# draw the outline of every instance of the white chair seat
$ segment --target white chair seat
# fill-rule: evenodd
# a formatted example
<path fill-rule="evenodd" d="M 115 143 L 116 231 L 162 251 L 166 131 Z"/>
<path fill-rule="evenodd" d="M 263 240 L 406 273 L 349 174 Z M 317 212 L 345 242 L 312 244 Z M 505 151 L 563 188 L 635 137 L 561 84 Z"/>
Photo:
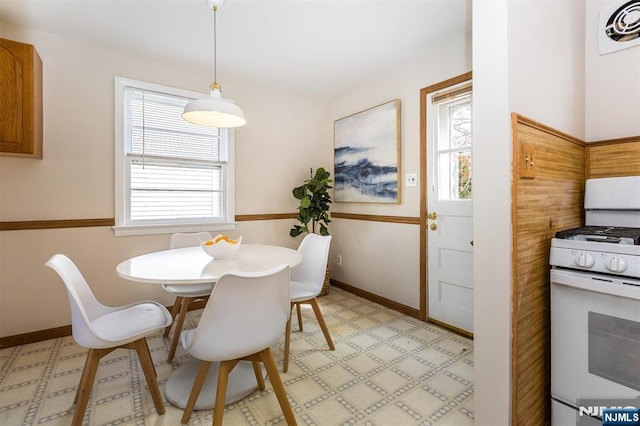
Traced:
<path fill-rule="evenodd" d="M 292 303 L 304 301 L 311 299 L 317 295 L 316 288 L 310 284 L 301 282 L 291 281 L 290 284 L 290 300 Z"/>
<path fill-rule="evenodd" d="M 177 296 L 184 297 L 204 297 L 210 295 L 213 285 L 209 283 L 203 284 L 181 285 L 170 285 L 166 284 L 162 285 L 163 289 Z"/>
<path fill-rule="evenodd" d="M 169 313 L 162 305 L 152 302 L 143 302 L 104 315 L 91 321 L 90 325 L 93 331 L 99 338 L 108 342 L 119 342 L 119 344 L 123 344 L 137 340 L 153 331 L 171 324 L 171 319 Z M 105 345 L 106 348 L 112 345 Z"/>

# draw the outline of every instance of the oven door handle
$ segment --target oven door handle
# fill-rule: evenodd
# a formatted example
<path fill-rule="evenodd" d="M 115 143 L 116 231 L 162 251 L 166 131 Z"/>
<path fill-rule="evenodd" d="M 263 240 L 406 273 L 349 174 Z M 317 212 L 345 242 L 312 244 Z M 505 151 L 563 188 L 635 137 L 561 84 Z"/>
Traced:
<path fill-rule="evenodd" d="M 624 277 L 613 277 L 605 275 L 601 275 L 570 271 L 566 270 L 553 269 L 551 272 L 551 283 L 563 285 L 583 290 L 605 294 L 631 299 L 640 300 L 640 282 L 629 279 L 629 283 Z"/>

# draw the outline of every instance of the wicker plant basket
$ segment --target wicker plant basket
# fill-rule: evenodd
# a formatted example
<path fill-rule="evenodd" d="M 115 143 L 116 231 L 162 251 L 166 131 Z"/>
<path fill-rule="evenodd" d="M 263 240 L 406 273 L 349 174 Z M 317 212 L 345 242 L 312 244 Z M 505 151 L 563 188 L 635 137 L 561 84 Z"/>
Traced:
<path fill-rule="evenodd" d="M 318 296 L 323 296 L 328 294 L 330 289 L 330 279 L 329 266 L 327 265 L 324 282 L 323 285 L 322 289 Z"/>

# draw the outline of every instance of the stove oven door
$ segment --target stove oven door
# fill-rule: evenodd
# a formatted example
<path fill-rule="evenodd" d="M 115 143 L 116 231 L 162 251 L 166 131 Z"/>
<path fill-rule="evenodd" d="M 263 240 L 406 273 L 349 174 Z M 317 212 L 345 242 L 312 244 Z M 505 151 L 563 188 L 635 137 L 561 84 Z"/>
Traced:
<path fill-rule="evenodd" d="M 559 269 L 552 269 L 551 274 L 551 393 L 553 398 L 577 410 L 576 415 L 585 414 L 585 400 L 595 400 L 606 405 L 615 401 L 626 402 L 640 399 L 640 280 L 627 279 L 605 275 Z"/>

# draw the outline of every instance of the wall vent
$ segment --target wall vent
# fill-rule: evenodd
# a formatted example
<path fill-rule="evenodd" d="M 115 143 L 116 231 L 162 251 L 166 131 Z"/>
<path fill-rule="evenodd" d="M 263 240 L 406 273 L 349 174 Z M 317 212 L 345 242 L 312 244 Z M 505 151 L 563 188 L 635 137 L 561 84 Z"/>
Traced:
<path fill-rule="evenodd" d="M 617 0 L 600 9 L 598 21 L 598 41 L 599 51 L 601 55 L 610 53 L 631 47 L 640 46 L 640 0 Z"/>

